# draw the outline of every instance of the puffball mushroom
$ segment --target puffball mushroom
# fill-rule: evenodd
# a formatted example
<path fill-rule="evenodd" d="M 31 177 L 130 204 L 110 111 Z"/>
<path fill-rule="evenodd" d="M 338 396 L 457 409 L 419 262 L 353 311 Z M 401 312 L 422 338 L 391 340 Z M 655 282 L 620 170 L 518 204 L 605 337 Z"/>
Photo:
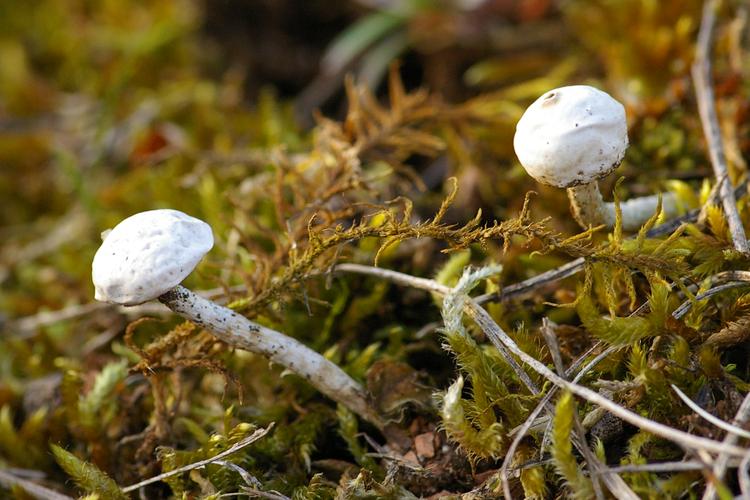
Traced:
<path fill-rule="evenodd" d="M 585 228 L 602 224 L 612 228 L 615 223 L 615 204 L 604 202 L 596 181 L 606 176 L 619 166 L 628 146 L 627 125 L 624 107 L 607 93 L 590 86 L 577 85 L 563 87 L 547 92 L 530 105 L 517 124 L 514 139 L 514 148 L 522 166 L 534 179 L 543 184 L 567 189 L 573 213 L 578 223 Z M 623 229 L 636 230 L 655 213 L 658 203 L 658 196 L 648 196 L 621 202 Z M 662 209 L 667 218 L 676 215 L 676 201 L 673 193 L 664 193 L 662 197 Z"/>
<path fill-rule="evenodd" d="M 262 355 L 306 379 L 322 393 L 356 413 L 379 428 L 385 427 L 383 421 L 368 403 L 364 389 L 338 366 L 298 341 L 283 334 L 253 322 L 232 310 L 214 303 L 179 285 L 213 246 L 213 236 L 209 224 L 176 210 L 162 209 L 139 213 L 125 219 L 107 234 L 93 261 L 92 274 L 96 300 L 127 306 L 135 305 L 157 299 L 179 315 L 208 330 L 216 337 L 229 345 Z"/>
<path fill-rule="evenodd" d="M 102 233 L 103 243 L 95 255 L 92 265 L 92 277 L 95 287 L 95 300 L 129 306 L 137 305 L 155 299 L 181 283 L 194 269 L 207 252 L 213 247 L 214 240 L 210 226 L 202 221 L 176 210 L 162 209 L 138 213 L 122 221 L 113 230 Z"/>

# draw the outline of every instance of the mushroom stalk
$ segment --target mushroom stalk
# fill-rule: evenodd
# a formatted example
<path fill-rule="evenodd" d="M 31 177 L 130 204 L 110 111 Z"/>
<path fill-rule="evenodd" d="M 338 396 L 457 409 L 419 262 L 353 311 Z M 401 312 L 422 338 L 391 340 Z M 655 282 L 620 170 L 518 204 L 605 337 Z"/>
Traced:
<path fill-rule="evenodd" d="M 615 204 L 611 202 L 605 202 L 598 187 L 598 182 L 592 182 L 568 188 L 568 194 L 573 214 L 577 222 L 584 228 L 603 224 L 610 228 L 615 225 Z M 628 200 L 620 203 L 622 215 L 622 226 L 625 231 L 636 231 L 655 213 L 658 206 L 659 195 L 651 195 Z M 662 205 L 662 212 L 667 219 L 678 215 L 675 195 L 671 192 L 661 193 Z"/>
<path fill-rule="evenodd" d="M 367 402 L 365 390 L 338 366 L 298 341 L 281 333 L 253 322 L 232 310 L 214 303 L 194 293 L 185 287 L 179 285 L 158 297 L 159 301 L 181 316 L 196 324 L 205 328 L 222 341 L 232 346 L 262 355 L 286 368 L 307 380 L 323 394 L 353 411 L 361 417 L 382 430 L 384 426 L 384 422 Z"/>
<path fill-rule="evenodd" d="M 123 220 L 107 234 L 92 263 L 92 279 L 97 300 L 123 305 L 138 305 L 157 298 L 175 312 L 189 320 L 208 329 L 218 338 L 230 345 L 263 355 L 306 379 L 323 394 L 348 408 L 381 430 L 385 427 L 384 422 L 368 403 L 364 389 L 336 365 L 303 344 L 285 335 L 252 322 L 233 311 L 201 297 L 179 285 L 213 246 L 213 236 L 210 226 L 204 222 L 179 211 L 168 209 L 161 209 L 138 213 Z"/>

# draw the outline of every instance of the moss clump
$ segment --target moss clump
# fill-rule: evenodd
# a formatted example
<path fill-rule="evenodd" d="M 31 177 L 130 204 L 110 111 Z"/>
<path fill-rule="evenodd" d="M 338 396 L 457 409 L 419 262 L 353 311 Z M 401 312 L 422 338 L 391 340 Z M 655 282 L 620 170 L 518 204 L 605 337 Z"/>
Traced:
<path fill-rule="evenodd" d="M 413 498 L 448 493 L 476 499 L 511 494 L 536 499 L 565 495 L 585 497 L 614 485 L 590 473 L 597 460 L 608 467 L 688 460 L 691 452 L 615 418 L 596 406 L 558 391 L 551 382 L 506 357 L 464 310 L 470 294 L 525 353 L 637 414 L 701 437 L 722 440 L 726 434 L 691 411 L 672 390 L 675 385 L 708 412 L 731 422 L 750 387 L 748 257 L 736 252 L 710 170 L 700 122 L 686 82 L 700 19 L 700 1 L 644 1 L 499 2 L 478 6 L 420 1 L 398 12 L 347 2 L 204 5 L 196 0 L 100 2 L 39 0 L 0 9 L 0 199 L 0 330 L 0 464 L 3 493 L 25 498 L 28 483 L 73 495 L 123 498 L 122 488 L 219 454 L 273 423 L 270 433 L 224 458 L 147 485 L 141 494 L 153 499 L 252 494 L 292 498 Z M 367 389 L 370 402 L 389 424 L 381 432 L 325 398 L 307 382 L 249 353 L 232 350 L 196 325 L 177 321 L 153 304 L 125 310 L 92 303 L 90 264 L 103 230 L 135 212 L 168 206 L 202 218 L 214 229 L 216 247 L 185 284 L 309 346 L 337 364 Z M 514 125 L 530 101 L 553 87 L 584 82 L 598 85 L 626 103 L 631 147 L 616 179 L 601 179 L 601 189 L 617 201 L 669 187 L 689 217 L 665 222 L 657 212 L 636 234 L 594 227 L 582 232 L 570 216 L 566 194 L 537 185 L 519 166 L 512 149 Z M 746 178 L 748 93 L 742 7 L 727 1 L 717 13 L 713 61 L 717 109 L 740 218 L 750 228 Z M 699 471 L 623 472 L 614 484 L 644 496 L 670 498 L 708 483 Z M 421 291 L 377 272 L 394 269 L 420 280 Z M 721 494 L 740 492 L 731 470 L 717 486 Z M 371 266 L 366 276 L 336 269 L 344 263 Z M 586 432 L 572 442 L 577 418 Z"/>

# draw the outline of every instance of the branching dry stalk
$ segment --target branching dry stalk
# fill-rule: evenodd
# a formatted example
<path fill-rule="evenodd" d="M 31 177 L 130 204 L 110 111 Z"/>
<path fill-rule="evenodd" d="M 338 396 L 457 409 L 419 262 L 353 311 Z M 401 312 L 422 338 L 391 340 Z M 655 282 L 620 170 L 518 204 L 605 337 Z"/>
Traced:
<path fill-rule="evenodd" d="M 750 251 L 744 228 L 737 209 L 735 196 L 729 176 L 721 132 L 717 116 L 711 71 L 711 62 L 710 57 L 716 20 L 716 12 L 720 4 L 720 0 L 709 0 L 704 3 L 702 20 L 697 40 L 695 58 L 691 69 L 699 112 L 709 151 L 711 162 L 719 189 L 720 196 L 731 234 L 735 249 L 740 252 L 747 255 Z"/>
<path fill-rule="evenodd" d="M 685 447 L 717 453 L 724 451 L 734 456 L 744 455 L 744 449 L 736 446 L 725 446 L 716 441 L 687 433 L 641 416 L 621 406 L 607 398 L 585 387 L 567 381 L 557 375 L 542 363 L 524 352 L 517 345 L 492 319 L 487 312 L 470 299 L 467 303 L 467 313 L 489 337 L 498 337 L 509 350 L 535 371 L 559 387 L 566 389 L 576 395 L 604 408 L 616 416 L 644 430 Z"/>
<path fill-rule="evenodd" d="M 680 305 L 671 315 L 676 319 L 680 319 L 686 315 L 697 301 L 707 299 L 724 291 L 732 289 L 750 286 L 749 283 L 742 281 L 734 281 L 713 287 L 701 293 L 696 295 L 694 300 L 687 300 Z"/>
<path fill-rule="evenodd" d="M 574 411 L 573 419 L 575 435 L 571 436 L 584 457 L 591 481 L 597 500 L 605 498 L 601 487 L 600 480 L 604 480 L 610 490 L 614 493 L 620 486 L 614 479 L 613 475 L 603 472 L 605 468 L 590 448 L 586 439 L 586 434 L 576 411 Z M 559 343 L 552 323 L 544 317 L 540 331 L 547 345 L 553 360 L 553 364 L 558 374 L 562 377 L 567 378 L 566 372 L 559 347 Z M 630 499 L 637 498 L 627 485 L 622 484 L 626 487 L 617 497 Z M 503 482 L 504 494 L 509 500 L 513 498 L 509 487 L 507 476 L 502 478 Z M 511 455 L 507 453 L 506 458 Z"/>
<path fill-rule="evenodd" d="M 520 441 L 530 428 L 544 422 L 546 417 L 539 419 L 537 418 L 545 406 L 557 391 L 557 387 L 552 387 L 544 396 L 535 409 L 529 416 L 526 421 L 509 432 L 509 436 L 519 436 L 519 441 L 516 445 L 520 444 Z M 600 362 L 613 353 L 623 347 L 621 346 L 611 346 L 601 352 L 585 365 L 576 375 L 572 381 L 576 383 Z M 591 354 L 601 347 L 602 343 L 597 342 L 576 360 L 565 372 L 565 377 L 568 378 L 576 371 Z"/>
<path fill-rule="evenodd" d="M 536 372 L 557 386 L 568 390 L 574 394 L 594 404 L 602 407 L 619 418 L 645 431 L 675 443 L 684 448 L 718 454 L 725 453 L 733 457 L 744 457 L 746 449 L 733 445 L 726 445 L 714 440 L 690 434 L 641 416 L 590 389 L 568 381 L 556 374 L 544 364 L 524 352 L 494 321 L 485 310 L 478 305 L 472 298 L 466 297 L 465 313 L 478 325 L 488 338 L 504 345 L 508 351 L 519 358 Z M 353 264 L 343 264 L 336 267 L 338 271 L 351 272 L 368 275 L 390 280 L 400 284 L 443 295 L 447 287 L 440 285 L 429 279 L 419 278 L 394 271 Z"/>
<path fill-rule="evenodd" d="M 508 479 L 508 473 L 510 469 L 511 463 L 518 447 L 525 436 L 532 427 L 538 422 L 538 418 L 542 411 L 550 408 L 550 401 L 558 391 L 558 387 L 552 386 L 548 391 L 527 418 L 522 425 L 512 430 L 509 435 L 515 436 L 509 447 L 499 472 L 500 476 L 506 496 L 510 495 Z M 610 346 L 595 357 L 580 370 L 571 382 L 576 383 L 582 379 L 587 373 L 608 356 L 622 347 L 619 346 Z M 600 341 L 576 360 L 565 372 L 566 378 L 578 369 L 585 359 L 601 346 Z"/>
<path fill-rule="evenodd" d="M 451 292 L 451 288 L 440 284 L 433 280 L 424 278 L 420 278 L 398 272 L 364 265 L 344 263 L 335 265 L 334 271 L 346 272 L 371 275 L 392 281 L 401 285 L 414 287 L 444 296 Z M 539 394 L 540 390 L 527 374 L 510 354 L 503 344 L 491 339 L 493 343 L 505 360 L 528 389 L 531 394 Z"/>

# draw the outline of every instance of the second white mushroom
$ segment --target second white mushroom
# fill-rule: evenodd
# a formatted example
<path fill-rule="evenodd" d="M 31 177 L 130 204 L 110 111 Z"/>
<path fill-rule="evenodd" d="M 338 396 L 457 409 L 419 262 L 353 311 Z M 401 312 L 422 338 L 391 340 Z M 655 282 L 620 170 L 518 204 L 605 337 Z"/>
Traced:
<path fill-rule="evenodd" d="M 547 92 L 530 105 L 517 124 L 514 140 L 514 147 L 521 164 L 532 177 L 543 184 L 567 189 L 574 218 L 584 228 L 603 224 L 611 228 L 615 223 L 615 204 L 605 202 L 598 188 L 598 179 L 605 177 L 619 166 L 628 146 L 627 125 L 624 106 L 608 94 L 590 86 L 578 85 L 558 88 Z M 623 229 L 636 230 L 655 213 L 658 203 L 658 194 L 621 202 Z M 673 193 L 663 193 L 662 198 L 662 211 L 667 218 L 677 215 L 677 203 Z"/>

